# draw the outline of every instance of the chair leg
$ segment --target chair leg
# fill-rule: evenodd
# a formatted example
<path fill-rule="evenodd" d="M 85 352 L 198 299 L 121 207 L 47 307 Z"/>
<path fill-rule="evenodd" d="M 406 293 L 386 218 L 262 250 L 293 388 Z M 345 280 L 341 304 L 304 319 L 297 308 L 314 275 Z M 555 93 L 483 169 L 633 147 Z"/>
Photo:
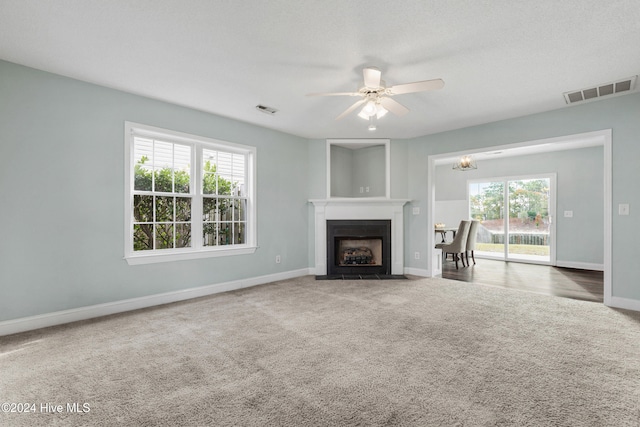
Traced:
<path fill-rule="evenodd" d="M 474 266 L 476 263 L 474 255 L 474 251 L 472 249 L 471 254 L 473 261 Z"/>
<path fill-rule="evenodd" d="M 452 254 L 455 261 L 456 269 L 458 269 L 458 255 L 456 254 Z"/>
<path fill-rule="evenodd" d="M 463 252 L 459 255 L 461 255 L 462 263 L 463 267 L 467 267 L 468 265 L 468 261 L 465 265 L 465 253 Z"/>

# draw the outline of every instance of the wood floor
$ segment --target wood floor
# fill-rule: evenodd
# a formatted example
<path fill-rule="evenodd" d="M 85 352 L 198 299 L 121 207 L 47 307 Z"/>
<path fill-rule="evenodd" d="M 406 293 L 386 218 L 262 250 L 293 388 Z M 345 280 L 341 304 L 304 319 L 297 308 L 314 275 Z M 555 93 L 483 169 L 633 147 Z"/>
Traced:
<path fill-rule="evenodd" d="M 507 262 L 476 258 L 476 266 L 471 262 L 471 267 L 461 267 L 457 271 L 454 262 L 450 259 L 443 263 L 442 278 L 495 286 L 512 289 L 518 289 L 533 292 L 587 301 L 603 302 L 603 291 L 604 277 L 603 272 L 599 271 L 582 270 L 511 262 Z"/>

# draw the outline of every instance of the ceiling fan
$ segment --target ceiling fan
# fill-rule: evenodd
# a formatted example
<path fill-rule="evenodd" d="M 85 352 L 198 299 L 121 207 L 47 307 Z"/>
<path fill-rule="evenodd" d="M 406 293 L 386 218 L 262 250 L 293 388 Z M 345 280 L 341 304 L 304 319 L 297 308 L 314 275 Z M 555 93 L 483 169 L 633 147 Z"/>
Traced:
<path fill-rule="evenodd" d="M 363 69 L 364 85 L 356 92 L 318 93 L 311 93 L 306 96 L 358 96 L 362 98 L 353 104 L 335 119 L 340 120 L 361 106 L 363 106 L 358 116 L 371 122 L 375 118 L 380 118 L 390 111 L 398 116 L 403 116 L 410 110 L 390 97 L 391 96 L 424 91 L 441 89 L 444 85 L 443 79 L 436 79 L 396 85 L 387 88 L 385 83 L 381 78 L 381 71 L 375 67 L 368 67 Z M 375 125 L 373 125 L 370 129 L 375 129 Z"/>

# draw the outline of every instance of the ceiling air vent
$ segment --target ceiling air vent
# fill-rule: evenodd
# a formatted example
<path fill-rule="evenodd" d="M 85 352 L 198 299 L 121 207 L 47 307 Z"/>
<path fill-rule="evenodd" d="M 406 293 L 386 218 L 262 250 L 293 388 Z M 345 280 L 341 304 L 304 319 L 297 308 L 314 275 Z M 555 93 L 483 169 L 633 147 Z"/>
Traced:
<path fill-rule="evenodd" d="M 274 108 L 258 104 L 255 108 L 259 111 L 263 112 L 263 113 L 271 115 L 275 114 L 278 110 Z"/>
<path fill-rule="evenodd" d="M 564 97 L 568 105 L 569 104 L 599 98 L 605 96 L 612 95 L 634 90 L 637 76 L 634 76 L 629 78 L 607 83 L 597 86 L 564 93 Z"/>

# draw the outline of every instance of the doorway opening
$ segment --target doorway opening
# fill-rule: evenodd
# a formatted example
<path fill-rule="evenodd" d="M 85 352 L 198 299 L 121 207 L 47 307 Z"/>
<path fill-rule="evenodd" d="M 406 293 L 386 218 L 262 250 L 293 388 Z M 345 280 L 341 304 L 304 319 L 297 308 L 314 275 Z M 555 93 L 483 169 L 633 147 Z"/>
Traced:
<path fill-rule="evenodd" d="M 602 162 L 604 172 L 602 177 L 603 193 L 603 205 L 599 207 L 602 213 L 603 223 L 603 230 L 602 248 L 604 257 L 602 266 L 604 287 L 603 292 L 603 303 L 608 306 L 617 306 L 612 294 L 612 133 L 611 129 L 564 136 L 502 145 L 488 146 L 460 151 L 429 155 L 427 167 L 427 207 L 426 235 L 427 275 L 434 276 L 440 273 L 439 268 L 441 261 L 440 252 L 435 250 L 436 237 L 434 231 L 436 197 L 436 165 L 447 163 L 464 155 L 500 154 L 502 157 L 576 149 L 599 146 L 603 147 Z"/>

